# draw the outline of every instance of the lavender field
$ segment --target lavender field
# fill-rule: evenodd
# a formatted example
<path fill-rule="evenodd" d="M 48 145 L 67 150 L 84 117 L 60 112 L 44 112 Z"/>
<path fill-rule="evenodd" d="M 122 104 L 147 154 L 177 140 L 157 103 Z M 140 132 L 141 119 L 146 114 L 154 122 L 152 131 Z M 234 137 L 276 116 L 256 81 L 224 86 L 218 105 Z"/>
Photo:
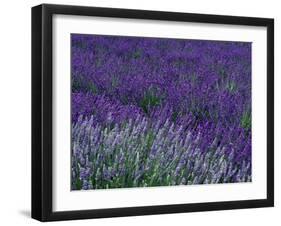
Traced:
<path fill-rule="evenodd" d="M 251 165 L 251 43 L 153 38 L 71 34 L 72 105 L 72 141 L 71 190 L 77 190 L 140 187 L 224 183 L 250 182 L 252 174 Z"/>

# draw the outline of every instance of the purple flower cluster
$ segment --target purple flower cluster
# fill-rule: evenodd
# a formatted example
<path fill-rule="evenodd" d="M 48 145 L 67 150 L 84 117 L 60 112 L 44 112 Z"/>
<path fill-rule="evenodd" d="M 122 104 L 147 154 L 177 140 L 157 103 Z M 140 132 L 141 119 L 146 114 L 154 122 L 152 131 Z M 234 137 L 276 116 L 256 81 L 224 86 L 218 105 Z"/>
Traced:
<path fill-rule="evenodd" d="M 118 124 L 103 126 L 99 124 L 95 124 L 93 115 L 90 119 L 80 116 L 72 128 L 73 151 L 72 156 L 72 189 L 91 189 L 129 187 L 158 186 L 195 184 L 225 183 L 242 182 L 251 181 L 251 163 L 245 158 L 238 162 L 236 160 L 234 147 L 227 153 L 227 147 L 219 144 L 217 138 L 213 138 L 212 142 L 208 147 L 208 151 L 202 151 L 200 144 L 204 141 L 205 137 L 199 134 L 195 136 L 189 132 L 185 132 L 181 126 L 177 126 L 168 119 L 162 127 L 160 121 L 150 121 L 145 117 L 138 115 L 134 121 L 130 119 L 127 123 L 122 125 Z"/>
<path fill-rule="evenodd" d="M 71 34 L 72 100 L 72 190 L 105 188 L 215 183 L 251 181 L 251 43 L 153 38 L 89 35 Z"/>

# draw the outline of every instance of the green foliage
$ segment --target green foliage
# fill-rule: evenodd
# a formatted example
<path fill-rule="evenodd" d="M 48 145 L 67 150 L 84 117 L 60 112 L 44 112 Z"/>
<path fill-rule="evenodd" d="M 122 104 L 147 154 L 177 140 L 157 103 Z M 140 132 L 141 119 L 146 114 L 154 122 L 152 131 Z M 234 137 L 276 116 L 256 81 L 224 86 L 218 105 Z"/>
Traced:
<path fill-rule="evenodd" d="M 116 88 L 118 86 L 119 82 L 118 78 L 117 77 L 113 75 L 111 79 L 111 84 L 113 88 Z"/>
<path fill-rule="evenodd" d="M 161 102 L 161 98 L 154 94 L 153 91 L 148 91 L 143 97 L 140 102 L 140 106 L 146 114 L 147 113 L 148 113 L 150 108 L 152 107 L 159 106 Z"/>
<path fill-rule="evenodd" d="M 218 72 L 219 70 L 219 74 L 222 79 L 225 79 L 227 76 L 225 69 L 223 67 L 219 67 Z"/>
<path fill-rule="evenodd" d="M 237 86 L 234 81 L 228 81 L 226 87 L 227 90 L 232 93 L 236 91 L 237 90 Z"/>
<path fill-rule="evenodd" d="M 102 64 L 102 62 L 101 58 L 97 58 L 96 60 L 95 58 L 95 65 L 98 69 Z"/>
<path fill-rule="evenodd" d="M 148 132 L 146 137 L 146 141 L 147 147 L 146 145 L 147 150 L 150 150 L 152 146 L 154 140 L 155 134 L 154 136 L 153 132 L 149 131 L 151 132 Z"/>
<path fill-rule="evenodd" d="M 137 59 L 141 57 L 142 55 L 142 51 L 139 49 L 137 49 L 137 50 L 133 52 L 132 57 L 135 59 Z"/>
<path fill-rule="evenodd" d="M 251 129 L 251 113 L 249 111 L 245 111 L 242 116 L 241 121 L 241 125 L 244 129 L 248 130 Z"/>
<path fill-rule="evenodd" d="M 198 81 L 198 75 L 194 72 L 191 73 L 186 75 L 186 80 L 192 84 L 192 86 L 196 86 L 196 85 Z"/>
<path fill-rule="evenodd" d="M 176 122 L 177 118 L 178 118 L 179 112 L 174 111 L 172 114 L 171 119 L 173 122 Z"/>
<path fill-rule="evenodd" d="M 84 90 L 82 91 L 90 92 L 94 94 L 96 94 L 98 90 L 97 91 L 97 87 L 93 84 L 95 83 L 89 82 L 87 82 L 82 76 L 78 76 L 74 77 L 73 75 L 72 84 L 72 92 L 79 91 Z"/>
<path fill-rule="evenodd" d="M 80 49 L 86 50 L 87 48 L 87 43 L 82 41 L 77 41 L 73 43 L 72 42 L 72 46 L 74 46 Z"/>
<path fill-rule="evenodd" d="M 186 63 L 187 62 L 183 59 L 179 58 L 179 59 L 174 60 L 172 65 L 178 68 L 179 68 L 185 65 Z"/>
<path fill-rule="evenodd" d="M 82 181 L 80 179 L 76 179 L 75 184 L 75 189 L 80 190 L 82 187 Z"/>

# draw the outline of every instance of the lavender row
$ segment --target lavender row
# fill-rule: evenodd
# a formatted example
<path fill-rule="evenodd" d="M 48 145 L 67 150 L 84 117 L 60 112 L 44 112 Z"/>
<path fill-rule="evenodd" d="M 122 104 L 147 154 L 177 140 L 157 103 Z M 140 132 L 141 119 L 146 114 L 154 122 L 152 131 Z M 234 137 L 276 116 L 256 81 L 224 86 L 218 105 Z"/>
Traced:
<path fill-rule="evenodd" d="M 228 154 L 233 149 L 244 151 L 237 153 L 235 160 L 240 162 L 240 158 L 245 158 L 246 155 L 250 161 L 251 155 L 251 131 L 246 130 L 239 125 L 236 124 L 225 127 L 224 123 L 219 121 L 215 123 L 204 119 L 198 120 L 191 112 L 174 120 L 173 116 L 174 112 L 167 106 L 160 108 L 148 117 L 139 107 L 132 105 L 123 105 L 119 102 L 110 100 L 111 99 L 103 95 L 93 95 L 89 93 L 73 93 L 72 96 L 72 110 L 73 122 L 76 122 L 79 116 L 82 115 L 90 117 L 92 116 L 92 121 L 93 125 L 99 124 L 104 127 L 110 122 L 112 124 L 119 124 L 126 123 L 129 119 L 134 120 L 140 116 L 149 118 L 150 121 L 158 121 L 160 126 L 163 126 L 167 120 L 171 121 L 175 126 L 182 127 L 183 135 L 184 136 L 186 131 L 190 132 L 193 134 L 200 134 L 204 137 L 198 145 L 200 149 L 207 150 L 205 147 L 211 144 L 215 136 L 220 144 L 224 146 Z"/>
<path fill-rule="evenodd" d="M 211 143 L 203 148 L 200 144 L 204 143 L 205 138 L 201 133 L 193 134 L 188 131 L 184 131 L 182 126 L 178 126 L 168 120 L 162 126 L 160 121 L 151 120 L 148 118 L 138 115 L 134 120 L 130 119 L 122 124 L 114 124 L 109 118 L 106 124 L 102 125 L 94 122 L 94 117 L 89 118 L 80 116 L 72 126 L 72 190 L 111 188 L 135 187 L 158 186 L 223 183 L 246 182 L 251 181 L 251 162 L 247 155 L 241 155 L 239 161 L 236 161 L 237 156 L 247 149 L 247 143 L 239 149 L 232 148 L 229 153 L 228 147 L 221 145 L 218 137 L 214 136 Z"/>
<path fill-rule="evenodd" d="M 124 105 L 134 106 L 148 116 L 163 112 L 163 108 L 168 108 L 173 114 L 171 119 L 178 120 L 191 113 L 199 121 L 206 120 L 216 123 L 220 121 L 226 128 L 233 125 L 239 125 L 245 129 L 250 130 L 251 124 L 251 43 L 167 39 L 131 37 L 80 35 L 72 35 L 72 85 L 73 93 L 90 93 L 96 95 L 104 95 L 113 102 Z"/>

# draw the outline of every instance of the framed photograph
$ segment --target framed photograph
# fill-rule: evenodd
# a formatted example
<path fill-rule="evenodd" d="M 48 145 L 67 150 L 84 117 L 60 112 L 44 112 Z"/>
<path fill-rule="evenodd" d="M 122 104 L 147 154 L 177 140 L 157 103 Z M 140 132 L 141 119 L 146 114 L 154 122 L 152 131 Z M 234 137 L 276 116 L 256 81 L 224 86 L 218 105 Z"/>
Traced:
<path fill-rule="evenodd" d="M 32 8 L 32 217 L 41 221 L 47 221 L 126 216 L 263 207 L 274 206 L 274 19 L 260 18 L 121 9 L 43 4 Z"/>

